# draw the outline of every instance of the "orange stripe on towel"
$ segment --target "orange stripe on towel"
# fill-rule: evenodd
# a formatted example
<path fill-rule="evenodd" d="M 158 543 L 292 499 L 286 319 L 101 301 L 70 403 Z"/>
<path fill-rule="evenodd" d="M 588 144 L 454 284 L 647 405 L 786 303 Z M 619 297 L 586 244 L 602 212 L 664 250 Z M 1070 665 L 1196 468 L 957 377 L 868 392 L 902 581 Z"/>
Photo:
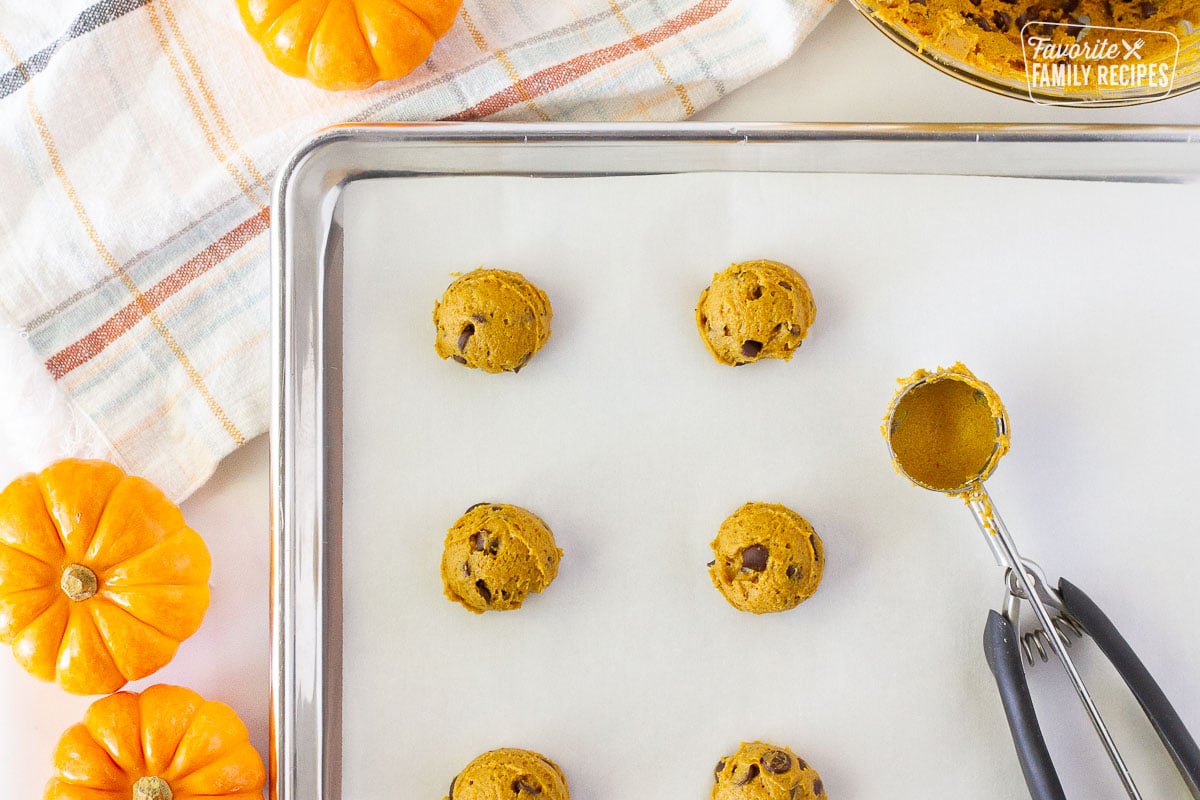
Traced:
<path fill-rule="evenodd" d="M 97 328 L 52 356 L 45 365 L 55 379 L 59 379 L 78 367 L 88 362 L 144 318 L 154 315 L 154 310 L 177 292 L 240 249 L 269 226 L 269 208 L 264 208 L 218 239 L 109 318 Z"/>
<path fill-rule="evenodd" d="M 640 49 L 646 52 L 652 60 L 656 69 L 664 81 L 676 94 L 680 101 L 686 116 L 691 118 L 695 113 L 695 108 L 685 88 L 674 81 L 671 77 L 664 62 L 651 50 L 651 46 L 637 31 L 615 0 L 609 0 L 610 9 L 615 16 L 631 37 L 631 41 Z"/>
<path fill-rule="evenodd" d="M 529 98 L 536 98 L 569 84 L 598 69 L 665 40 L 670 37 L 702 23 L 718 14 L 728 7 L 730 0 L 703 0 L 675 17 L 645 33 L 604 48 L 581 55 L 562 63 L 543 69 L 520 81 L 518 85 L 494 94 L 468 109 L 445 119 L 452 121 L 476 119 L 495 114 Z"/>

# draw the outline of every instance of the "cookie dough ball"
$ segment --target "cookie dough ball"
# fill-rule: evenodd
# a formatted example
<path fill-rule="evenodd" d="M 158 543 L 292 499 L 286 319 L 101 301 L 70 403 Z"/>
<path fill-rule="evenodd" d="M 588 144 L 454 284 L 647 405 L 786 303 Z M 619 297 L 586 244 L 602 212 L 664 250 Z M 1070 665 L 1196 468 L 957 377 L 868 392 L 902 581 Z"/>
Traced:
<path fill-rule="evenodd" d="M 697 327 L 708 349 L 720 363 L 736 366 L 766 358 L 790 360 L 795 350 L 799 348 L 815 318 L 816 308 L 812 295 L 804 278 L 789 266 L 769 259 L 734 264 L 713 278 L 711 285 L 702 292 L 696 310 Z"/>
<path fill-rule="evenodd" d="M 477 613 L 492 610 L 518 609 L 529 594 L 542 592 L 556 576 L 562 552 L 556 545 L 552 532 L 540 518 L 523 508 L 504 504 L 480 503 L 469 508 L 447 533 L 441 565 L 441 571 L 446 597 Z"/>
<path fill-rule="evenodd" d="M 566 800 L 570 797 L 565 776 L 557 764 L 536 752 L 514 748 L 503 748 L 484 753 L 473 760 L 452 780 L 447 800 L 497 800 L 501 798 L 517 800 Z"/>
<path fill-rule="evenodd" d="M 712 546 L 716 558 L 709 565 L 710 576 L 714 585 L 736 609 L 760 614 L 791 609 L 810 597 L 817 589 L 823 573 L 824 557 L 822 542 L 812 527 L 802 516 L 783 505 L 752 502 L 741 507 L 722 523 Z"/>
<path fill-rule="evenodd" d="M 826 800 L 823 783 L 818 773 L 790 749 L 760 742 L 742 743 L 737 752 L 720 760 L 714 770 L 715 783 L 711 795 L 712 800 Z"/>
<path fill-rule="evenodd" d="M 552 311 L 547 295 L 517 272 L 492 269 L 477 269 L 458 278 L 446 290 L 433 312 L 436 333 L 435 350 L 442 359 L 450 358 L 461 364 L 491 373 L 518 372 L 550 338 Z"/>

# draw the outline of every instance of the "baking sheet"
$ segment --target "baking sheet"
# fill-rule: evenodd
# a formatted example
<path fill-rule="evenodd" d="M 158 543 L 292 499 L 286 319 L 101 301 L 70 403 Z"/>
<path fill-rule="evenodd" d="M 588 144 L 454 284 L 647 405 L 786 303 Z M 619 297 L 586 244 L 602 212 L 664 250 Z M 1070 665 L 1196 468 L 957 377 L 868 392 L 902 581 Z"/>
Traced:
<path fill-rule="evenodd" d="M 585 179 L 451 178 L 358 181 L 345 191 L 342 796 L 348 800 L 443 796 L 452 776 L 477 753 L 502 745 L 535 748 L 562 764 L 576 799 L 706 797 L 714 762 L 746 739 L 788 744 L 819 769 L 832 797 L 1027 797 L 980 643 L 986 611 L 1001 601 L 1001 577 L 965 506 L 911 486 L 892 472 L 878 426 L 899 376 L 960 358 L 999 391 L 1010 412 L 1014 445 L 988 486 L 1024 553 L 1085 588 L 1122 628 L 1193 730 L 1200 730 L 1194 610 L 1200 600 L 1200 536 L 1187 497 L 1199 464 L 1191 407 L 1200 353 L 1193 313 L 1200 295 L 1193 232 L 1200 206 L 1200 186 L 909 176 L 699 174 Z M 444 532 L 469 505 L 484 500 L 523 504 L 547 520 L 565 553 L 556 583 L 518 612 L 475 616 L 442 598 L 438 566 Z M 733 611 L 707 581 L 708 545 L 722 519 L 748 499 L 786 503 L 810 519 L 824 540 L 829 561 L 819 593 L 792 612 L 757 617 Z M 806 275 L 818 304 L 817 322 L 796 359 L 732 369 L 715 364 L 696 335 L 692 314 L 700 289 L 729 262 L 762 257 L 786 261 Z M 482 265 L 520 270 L 548 292 L 554 307 L 553 339 L 520 375 L 488 375 L 436 359 L 431 308 L 454 274 Z M 1070 795 L 1118 796 L 1118 783 L 1054 664 L 1033 671 L 1034 691 Z M 1184 789 L 1152 734 L 1091 645 L 1073 649 L 1146 796 L 1180 796 Z"/>

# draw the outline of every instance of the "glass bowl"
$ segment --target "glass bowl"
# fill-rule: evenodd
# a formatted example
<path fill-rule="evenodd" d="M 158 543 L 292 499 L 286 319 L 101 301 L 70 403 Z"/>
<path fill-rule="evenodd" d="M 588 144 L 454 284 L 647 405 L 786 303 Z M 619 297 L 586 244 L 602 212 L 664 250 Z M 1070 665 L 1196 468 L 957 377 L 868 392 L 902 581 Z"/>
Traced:
<path fill-rule="evenodd" d="M 966 83 L 1009 97 L 1045 104 L 1101 106 L 1131 105 L 1148 102 L 1200 88 L 1200 0 L 850 0 L 863 15 L 894 42 L 928 64 Z M 1117 73 L 1124 63 L 1154 68 L 1156 81 L 1146 80 L 1124 87 L 1114 83 L 1100 89 L 1096 84 L 1097 66 Z M 1051 73 L 1065 78 L 1061 85 L 1049 80 Z M 1038 41 L 1044 43 L 1044 50 L 1035 48 Z"/>

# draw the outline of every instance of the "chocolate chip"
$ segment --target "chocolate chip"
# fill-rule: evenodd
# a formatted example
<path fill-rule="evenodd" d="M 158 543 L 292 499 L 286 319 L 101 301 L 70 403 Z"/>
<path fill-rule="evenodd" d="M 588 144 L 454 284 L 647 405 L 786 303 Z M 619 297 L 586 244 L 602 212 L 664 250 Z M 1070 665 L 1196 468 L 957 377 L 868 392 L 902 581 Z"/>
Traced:
<path fill-rule="evenodd" d="M 761 298 L 763 292 L 761 285 L 756 285 L 751 292 L 751 299 L 757 299 Z"/>
<path fill-rule="evenodd" d="M 768 558 L 768 551 L 765 545 L 759 544 L 754 544 L 744 549 L 741 554 L 742 560 L 742 568 L 760 572 L 764 571 L 766 567 Z"/>
<path fill-rule="evenodd" d="M 821 797 L 824 795 L 823 788 L 823 784 L 822 779 L 818 778 L 813 781 L 813 793 L 819 797 Z"/>
<path fill-rule="evenodd" d="M 502 510 L 502 506 L 493 504 L 490 509 L 494 511 L 498 511 Z"/>
<path fill-rule="evenodd" d="M 531 779 L 526 777 L 522 777 L 515 780 L 512 785 L 513 791 L 518 794 L 524 793 L 530 795 L 540 795 L 542 792 L 541 786 Z"/>
<path fill-rule="evenodd" d="M 801 758 L 797 756 L 797 763 L 798 769 L 803 770 L 809 768 L 805 761 Z"/>
<path fill-rule="evenodd" d="M 759 776 L 760 770 L 757 764 L 751 764 L 748 768 L 746 774 L 738 781 L 736 785 L 743 786 L 749 783 Z"/>
<path fill-rule="evenodd" d="M 482 324 L 486 322 L 486 317 L 482 314 L 473 314 L 471 318 L 474 322 Z"/>
<path fill-rule="evenodd" d="M 781 281 L 777 283 L 780 287 L 790 292 L 793 288 L 792 285 L 786 282 Z"/>
<path fill-rule="evenodd" d="M 484 530 L 481 530 L 472 535 L 470 540 L 473 550 L 478 551 L 482 551 L 486 549 L 487 545 L 487 538 L 488 531 Z"/>
<path fill-rule="evenodd" d="M 747 340 L 742 344 L 741 349 L 742 355 L 751 358 L 757 357 L 763 348 L 763 343 L 755 340 Z"/>
<path fill-rule="evenodd" d="M 715 560 L 708 562 L 706 566 L 710 568 L 714 566 L 716 563 Z"/>
<path fill-rule="evenodd" d="M 475 326 L 471 323 L 467 323 L 463 328 L 457 343 L 458 349 L 461 353 L 465 348 L 470 339 L 475 334 Z"/>
<path fill-rule="evenodd" d="M 456 775 L 451 781 L 449 791 L 449 800 L 453 800 L 454 791 L 455 785 L 457 779 Z"/>
<path fill-rule="evenodd" d="M 699 317 L 700 325 L 707 327 L 707 323 L 708 321 L 706 315 L 701 314 Z"/>
<path fill-rule="evenodd" d="M 468 563 L 464 562 L 462 566 L 462 572 L 465 577 L 470 577 L 471 573 L 470 565 Z"/>
<path fill-rule="evenodd" d="M 803 576 L 802 570 L 797 566 L 793 564 L 788 566 L 786 570 L 786 575 L 789 580 L 800 580 Z"/>
<path fill-rule="evenodd" d="M 983 16 L 971 15 L 971 20 L 977 24 L 982 30 L 990 32 L 993 28 Z"/>
<path fill-rule="evenodd" d="M 465 365 L 467 363 L 466 359 L 458 355 L 451 355 L 451 359 L 457 362 L 457 363 Z"/>
<path fill-rule="evenodd" d="M 1016 25 L 1018 29 L 1023 29 L 1028 21 L 1028 15 L 1024 12 L 1016 18 Z"/>
<path fill-rule="evenodd" d="M 1009 14 L 999 10 L 996 10 L 993 15 L 993 22 L 999 30 L 1004 31 L 1008 29 L 1011 24 L 1012 20 Z"/>
<path fill-rule="evenodd" d="M 726 763 L 725 759 L 720 759 L 717 763 L 714 769 L 714 778 L 716 778 L 719 773 L 725 769 Z"/>
<path fill-rule="evenodd" d="M 770 750 L 764 754 L 760 760 L 764 768 L 768 773 L 777 774 L 784 773 L 791 769 L 792 761 L 791 757 L 788 753 L 778 750 Z"/>
<path fill-rule="evenodd" d="M 1145 17 L 1150 17 L 1156 14 L 1158 10 L 1158 8 L 1156 4 L 1152 2 L 1143 2 L 1140 6 L 1141 13 Z"/>
<path fill-rule="evenodd" d="M 492 598 L 491 591 L 484 580 L 481 579 L 476 581 L 475 585 L 485 603 L 491 603 Z"/>
<path fill-rule="evenodd" d="M 1066 32 L 1067 34 L 1077 39 L 1086 27 L 1085 25 L 1073 17 L 1069 18 L 1071 24 L 1067 25 Z"/>
<path fill-rule="evenodd" d="M 798 785 L 792 787 L 790 791 L 789 800 L 802 800 L 802 796 L 803 792 L 800 786 Z"/>
<path fill-rule="evenodd" d="M 487 501 L 473 504 L 467 509 L 465 513 L 469 513 L 475 509 L 484 505 L 488 505 Z"/>

